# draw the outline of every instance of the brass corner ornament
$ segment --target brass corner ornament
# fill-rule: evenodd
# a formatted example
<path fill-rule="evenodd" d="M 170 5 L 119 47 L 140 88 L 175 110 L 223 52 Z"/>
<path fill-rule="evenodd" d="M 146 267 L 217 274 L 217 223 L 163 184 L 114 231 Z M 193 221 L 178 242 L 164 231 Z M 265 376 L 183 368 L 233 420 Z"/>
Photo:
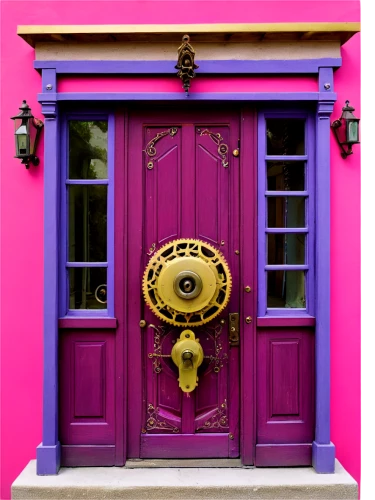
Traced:
<path fill-rule="evenodd" d="M 195 64 L 194 60 L 195 56 L 195 52 L 193 48 L 189 43 L 190 39 L 189 35 L 183 35 L 182 42 L 183 42 L 178 49 L 178 60 L 177 65 L 174 67 L 179 70 L 177 76 L 182 79 L 183 84 L 183 88 L 188 96 L 190 85 L 190 80 L 195 77 L 195 69 L 199 68 L 199 66 Z"/>

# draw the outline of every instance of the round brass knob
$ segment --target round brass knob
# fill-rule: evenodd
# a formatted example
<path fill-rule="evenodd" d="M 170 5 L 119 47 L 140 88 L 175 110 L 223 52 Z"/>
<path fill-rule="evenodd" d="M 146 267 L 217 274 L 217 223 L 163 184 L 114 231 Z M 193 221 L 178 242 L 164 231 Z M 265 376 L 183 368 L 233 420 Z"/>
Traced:
<path fill-rule="evenodd" d="M 253 321 L 252 320 L 251 316 L 247 316 L 245 319 L 245 321 L 248 325 L 249 324 Z"/>
<path fill-rule="evenodd" d="M 174 290 L 177 295 L 182 298 L 187 299 L 192 299 L 196 297 L 201 293 L 203 284 L 200 276 L 196 273 L 192 271 L 184 271 L 179 273 L 176 277 L 174 281 Z"/>
<path fill-rule="evenodd" d="M 189 350 L 187 350 L 182 353 L 182 359 L 184 360 L 188 360 L 192 359 L 194 354 L 193 351 Z"/>

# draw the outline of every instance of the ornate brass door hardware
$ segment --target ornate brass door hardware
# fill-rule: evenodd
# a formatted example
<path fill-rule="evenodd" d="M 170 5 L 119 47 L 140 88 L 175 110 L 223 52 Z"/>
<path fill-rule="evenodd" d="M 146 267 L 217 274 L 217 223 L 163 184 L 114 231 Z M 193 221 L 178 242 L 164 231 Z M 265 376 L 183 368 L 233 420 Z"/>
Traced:
<path fill-rule="evenodd" d="M 173 346 L 171 355 L 173 361 L 179 370 L 179 386 L 183 392 L 192 392 L 198 384 L 198 379 L 197 372 L 198 368 L 202 363 L 204 356 L 202 347 L 199 342 L 199 339 L 196 339 L 193 331 L 189 330 L 184 330 L 181 334 L 175 345 Z"/>
<path fill-rule="evenodd" d="M 239 345 L 239 314 L 237 313 L 230 313 L 229 316 L 229 338 L 230 344 L 231 346 L 235 346 Z"/>
<path fill-rule="evenodd" d="M 202 130 L 198 127 L 197 132 L 200 136 L 208 135 L 211 139 L 218 147 L 217 151 L 222 161 L 222 165 L 225 169 L 229 167 L 228 154 L 228 149 L 229 149 L 227 144 L 223 143 L 223 138 L 220 133 L 215 133 L 207 129 Z"/>
<path fill-rule="evenodd" d="M 173 325 L 185 327 L 202 325 L 210 321 L 218 315 L 227 305 L 230 297 L 232 281 L 231 274 L 225 259 L 221 252 L 206 242 L 192 239 L 179 239 L 171 242 L 160 248 L 151 258 L 145 270 L 143 278 L 143 293 L 146 302 L 154 314 L 163 320 Z"/>
<path fill-rule="evenodd" d="M 157 135 L 152 139 L 148 142 L 144 151 L 149 158 L 151 158 L 151 159 L 147 164 L 147 169 L 152 170 L 154 166 L 153 159 L 154 156 L 156 156 L 157 152 L 155 145 L 159 140 L 168 135 L 172 137 L 174 137 L 178 132 L 178 128 L 176 127 L 172 127 L 164 131 L 157 133 Z"/>
<path fill-rule="evenodd" d="M 182 39 L 182 43 L 178 49 L 178 60 L 175 69 L 179 69 L 177 76 L 181 79 L 183 83 L 183 87 L 187 96 L 191 84 L 190 80 L 195 77 L 195 69 L 200 67 L 194 62 L 195 56 L 195 51 L 189 42 L 190 38 L 189 35 L 185 34 Z"/>

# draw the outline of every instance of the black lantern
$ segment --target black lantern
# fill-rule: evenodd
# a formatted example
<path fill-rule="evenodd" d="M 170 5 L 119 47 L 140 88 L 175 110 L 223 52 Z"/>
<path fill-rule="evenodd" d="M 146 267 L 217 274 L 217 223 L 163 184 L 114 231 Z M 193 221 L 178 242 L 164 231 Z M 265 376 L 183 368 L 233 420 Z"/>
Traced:
<path fill-rule="evenodd" d="M 39 163 L 39 159 L 36 155 L 36 150 L 41 130 L 43 127 L 43 122 L 32 115 L 31 110 L 24 99 L 20 108 L 20 112 L 18 115 L 11 117 L 15 123 L 15 143 L 16 153 L 15 158 L 19 158 L 28 170 L 30 162 L 36 167 Z"/>
<path fill-rule="evenodd" d="M 342 109 L 342 114 L 340 119 L 334 121 L 331 125 L 338 143 L 342 152 L 341 153 L 342 158 L 346 159 L 345 158 L 353 153 L 352 148 L 353 144 L 359 144 L 359 123 L 360 119 L 356 118 L 353 113 L 355 109 L 349 105 L 349 101 L 346 101 L 346 105 Z M 343 123 L 342 124 L 343 120 L 345 125 L 345 130 L 343 129 L 339 130 Z M 347 150 L 343 149 L 345 144 L 347 146 Z"/>

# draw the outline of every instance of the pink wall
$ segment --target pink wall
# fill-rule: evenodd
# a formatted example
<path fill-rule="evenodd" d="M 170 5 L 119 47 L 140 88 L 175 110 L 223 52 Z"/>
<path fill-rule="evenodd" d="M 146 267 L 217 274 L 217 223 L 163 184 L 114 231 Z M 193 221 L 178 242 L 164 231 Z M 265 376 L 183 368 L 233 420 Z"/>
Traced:
<path fill-rule="evenodd" d="M 10 499 L 10 485 L 29 460 L 35 457 L 35 449 L 41 440 L 42 388 L 43 186 L 43 163 L 27 172 L 13 156 L 13 128 L 9 117 L 16 113 L 22 99 L 26 99 L 36 116 L 42 117 L 36 97 L 41 88 L 40 76 L 32 68 L 34 52 L 16 33 L 17 24 L 37 24 L 181 23 L 181 12 L 186 23 L 219 22 L 299 22 L 359 21 L 359 1 L 316 0 L 263 1 L 222 1 L 199 0 L 199 8 L 190 8 L 193 2 L 161 1 L 137 2 L 75 0 L 55 1 L 7 1 L 1 2 L 2 89 L 1 98 L 1 273 L 1 375 L 1 453 L 0 457 L 1 477 L 1 499 Z M 355 147 L 355 154 L 346 160 L 340 158 L 336 144 L 332 137 L 332 220 L 331 244 L 332 316 L 332 399 L 332 440 L 337 448 L 337 457 L 358 482 L 360 478 L 360 162 L 359 147 Z M 356 107 L 356 115 L 360 117 L 360 37 L 357 35 L 342 48 L 343 67 L 336 72 L 335 89 L 339 98 L 332 117 L 338 117 L 346 98 Z M 43 141 L 40 146 L 40 155 L 43 148 Z M 210 86 L 211 91 L 220 90 Z M 183 10 L 183 5 L 191 5 Z"/>
<path fill-rule="evenodd" d="M 191 89 L 191 93 L 210 92 L 259 92 L 259 88 L 264 92 L 318 92 L 318 79 L 313 77 L 284 77 L 275 79 L 270 76 L 254 77 L 223 77 L 214 83 L 212 77 L 202 75 L 199 79 L 195 79 Z M 156 77 L 151 79 L 146 77 L 119 77 L 115 78 L 105 77 L 73 77 L 75 78 L 63 77 L 59 78 L 57 86 L 59 92 L 102 92 L 104 87 L 108 92 L 181 92 L 181 81 L 174 76 L 169 77 Z"/>

